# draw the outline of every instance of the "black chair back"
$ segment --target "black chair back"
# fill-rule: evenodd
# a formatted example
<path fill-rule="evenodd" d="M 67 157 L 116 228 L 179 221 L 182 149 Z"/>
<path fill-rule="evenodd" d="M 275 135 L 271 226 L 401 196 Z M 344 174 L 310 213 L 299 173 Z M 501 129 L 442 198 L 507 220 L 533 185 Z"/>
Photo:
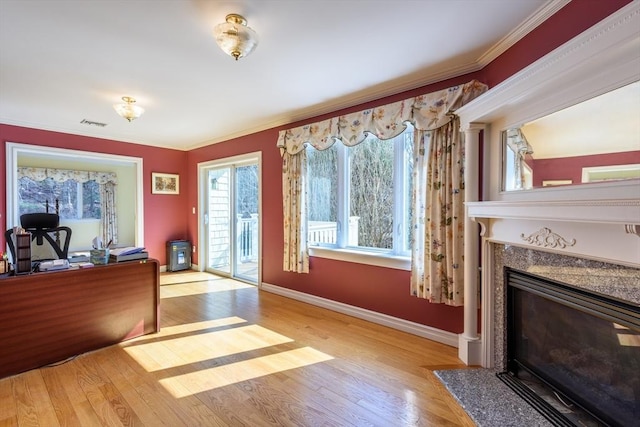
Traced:
<path fill-rule="evenodd" d="M 37 245 L 42 246 L 45 240 L 50 244 L 58 259 L 67 259 L 69 246 L 72 232 L 70 228 L 65 226 L 59 226 L 59 215 L 51 213 L 27 213 L 20 216 L 21 225 L 27 232 L 31 233 L 31 238 Z M 16 255 L 12 237 L 14 229 L 10 229 L 5 232 L 5 238 L 14 261 L 16 260 Z"/>

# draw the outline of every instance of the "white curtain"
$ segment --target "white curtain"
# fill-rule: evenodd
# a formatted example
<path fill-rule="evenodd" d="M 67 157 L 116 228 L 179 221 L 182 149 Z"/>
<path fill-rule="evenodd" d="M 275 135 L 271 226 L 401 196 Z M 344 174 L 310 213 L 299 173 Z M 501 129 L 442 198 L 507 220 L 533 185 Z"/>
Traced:
<path fill-rule="evenodd" d="M 308 272 L 308 248 L 306 242 L 306 189 L 304 169 L 306 164 L 305 155 L 305 145 L 308 144 L 319 150 L 327 149 L 337 141 L 349 146 L 357 145 L 365 139 L 368 132 L 380 139 L 394 138 L 405 130 L 407 121 L 413 123 L 417 134 L 421 131 L 427 131 L 437 129 L 449 123 L 453 118 L 453 111 L 485 92 L 488 88 L 485 84 L 473 80 L 465 84 L 370 109 L 357 112 L 286 130 L 280 131 L 277 143 L 283 156 L 283 189 L 285 193 L 283 203 L 285 254 L 283 266 L 285 271 Z"/>
<path fill-rule="evenodd" d="M 102 172 L 56 169 L 50 168 L 18 167 L 18 178 L 26 177 L 36 181 L 43 181 L 50 178 L 57 182 L 64 182 L 68 180 L 74 180 L 80 183 L 91 181 L 95 181 L 99 184 L 101 199 L 101 213 L 100 224 L 101 236 L 105 244 L 110 241 L 115 245 L 117 242 L 118 228 L 117 230 L 116 199 L 117 175 L 112 172 Z"/>

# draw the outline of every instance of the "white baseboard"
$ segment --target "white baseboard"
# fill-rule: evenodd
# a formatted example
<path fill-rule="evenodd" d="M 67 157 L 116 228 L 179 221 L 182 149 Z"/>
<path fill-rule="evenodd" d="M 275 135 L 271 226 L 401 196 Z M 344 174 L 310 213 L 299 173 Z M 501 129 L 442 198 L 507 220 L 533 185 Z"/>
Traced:
<path fill-rule="evenodd" d="M 458 334 L 453 333 L 380 313 L 342 303 L 270 284 L 263 282 L 259 289 L 290 298 L 351 316 L 419 336 L 457 348 L 459 343 Z"/>

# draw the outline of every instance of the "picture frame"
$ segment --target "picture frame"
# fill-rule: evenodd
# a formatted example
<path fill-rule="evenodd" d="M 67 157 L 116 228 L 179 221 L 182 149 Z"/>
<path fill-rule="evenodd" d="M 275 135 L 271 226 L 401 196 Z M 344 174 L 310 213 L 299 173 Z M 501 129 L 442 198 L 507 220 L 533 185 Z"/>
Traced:
<path fill-rule="evenodd" d="M 160 173 L 152 172 L 152 194 L 158 194 L 179 195 L 179 174 Z"/>

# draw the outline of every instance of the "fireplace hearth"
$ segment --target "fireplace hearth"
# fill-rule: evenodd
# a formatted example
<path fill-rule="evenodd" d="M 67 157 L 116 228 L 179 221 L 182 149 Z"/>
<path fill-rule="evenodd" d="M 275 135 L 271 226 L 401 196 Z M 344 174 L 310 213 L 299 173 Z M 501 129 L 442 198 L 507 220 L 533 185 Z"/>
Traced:
<path fill-rule="evenodd" d="M 507 370 L 498 376 L 555 425 L 600 426 L 622 426 L 631 425 L 640 418 L 640 334 L 640 306 L 510 268 L 505 268 L 504 275 L 507 286 L 506 304 L 507 322 Z"/>
<path fill-rule="evenodd" d="M 577 255 L 555 253 L 514 245 L 491 243 L 491 257 L 486 260 L 493 266 L 490 283 L 492 290 L 489 300 L 492 306 L 490 321 L 483 323 L 488 340 L 492 343 L 489 354 L 491 365 L 481 369 L 447 370 L 435 372 L 437 376 L 479 427 L 510 426 L 525 426 L 548 427 L 567 422 L 564 415 L 557 421 L 551 421 L 533 408 L 527 399 L 501 381 L 497 374 L 507 370 L 507 288 L 504 271 L 506 267 L 538 276 L 587 292 L 606 296 L 640 307 L 640 269 L 608 262 L 586 259 Z M 557 410 L 563 413 L 569 411 L 557 398 L 551 389 L 537 378 L 531 376 L 517 382 L 524 388 L 535 388 L 540 399 L 551 403 Z M 628 339 L 631 334 L 623 334 Z M 525 369 L 521 374 L 528 374 Z M 595 425 L 584 423 L 589 427 Z"/>

